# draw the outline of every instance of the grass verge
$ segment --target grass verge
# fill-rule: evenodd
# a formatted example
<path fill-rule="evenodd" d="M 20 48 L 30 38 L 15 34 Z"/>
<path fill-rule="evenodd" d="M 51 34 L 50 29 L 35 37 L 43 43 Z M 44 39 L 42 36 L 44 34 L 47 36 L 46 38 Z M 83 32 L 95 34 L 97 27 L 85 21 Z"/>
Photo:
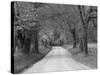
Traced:
<path fill-rule="evenodd" d="M 89 53 L 89 55 L 87 56 L 82 52 L 81 51 L 79 48 L 71 48 L 73 49 L 69 49 L 69 52 L 72 54 L 72 58 L 77 61 L 92 68 L 92 69 L 96 69 L 97 67 L 97 55 Z"/>
<path fill-rule="evenodd" d="M 16 56 L 14 56 L 14 73 L 17 74 L 22 72 L 27 68 L 28 68 L 40 60 L 44 57 L 44 55 L 39 53 L 40 54 L 36 54 L 28 55 L 23 54 Z"/>

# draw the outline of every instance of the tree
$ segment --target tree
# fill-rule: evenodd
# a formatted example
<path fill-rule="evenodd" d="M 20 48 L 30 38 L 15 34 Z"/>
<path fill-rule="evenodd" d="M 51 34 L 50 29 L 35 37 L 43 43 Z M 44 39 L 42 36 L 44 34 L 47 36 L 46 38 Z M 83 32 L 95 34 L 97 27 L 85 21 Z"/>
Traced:
<path fill-rule="evenodd" d="M 36 25 L 35 34 L 35 53 L 39 53 L 38 48 L 38 39 L 39 35 L 38 37 L 40 24 L 39 21 L 36 21 Z M 35 14 L 36 12 L 35 16 L 38 17 L 37 13 L 37 9 L 41 7 L 44 7 L 46 5 L 43 3 L 34 3 L 35 12 L 34 10 Z"/>
<path fill-rule="evenodd" d="M 21 28 L 20 31 L 20 36 L 19 33 L 16 33 L 21 37 L 17 38 L 16 43 L 19 38 L 21 45 L 21 47 L 22 51 L 26 54 L 28 54 L 33 51 L 30 50 L 31 47 L 30 47 L 32 44 L 33 42 L 34 46 L 33 52 L 35 53 L 39 53 L 38 48 L 38 35 L 40 28 L 41 27 L 38 19 L 36 18 L 38 17 L 37 10 L 38 9 L 44 6 L 44 3 L 33 3 L 27 2 L 29 3 L 23 2 L 14 2 L 14 22 L 15 20 L 14 24 L 15 32 L 19 32 L 18 31 L 18 29 Z M 18 28 L 16 27 L 20 27 Z"/>
<path fill-rule="evenodd" d="M 78 7 L 81 21 L 82 22 L 83 30 L 83 35 L 80 43 L 81 47 L 81 50 L 85 52 L 86 55 L 88 55 L 88 51 L 87 38 L 87 32 L 88 22 L 92 19 L 90 18 L 95 17 L 92 15 L 95 15 L 91 13 L 93 13 L 93 10 L 90 9 L 93 7 L 89 6 L 81 6 L 79 5 Z M 83 47 L 82 48 L 82 46 L 83 46 Z"/>
<path fill-rule="evenodd" d="M 73 48 L 76 48 L 77 42 L 77 38 L 76 29 L 79 22 L 78 18 L 76 18 L 75 14 L 68 16 L 66 20 L 67 20 L 67 24 L 69 29 L 69 31 L 72 35 L 73 39 Z"/>

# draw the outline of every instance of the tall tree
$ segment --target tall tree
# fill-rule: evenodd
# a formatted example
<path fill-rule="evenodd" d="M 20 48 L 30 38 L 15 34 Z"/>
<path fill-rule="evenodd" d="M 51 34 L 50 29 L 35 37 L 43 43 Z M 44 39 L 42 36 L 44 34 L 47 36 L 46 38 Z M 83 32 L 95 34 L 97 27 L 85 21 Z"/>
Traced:
<path fill-rule="evenodd" d="M 85 52 L 86 55 L 88 55 L 88 45 L 87 42 L 88 44 L 87 39 L 87 31 L 89 19 L 90 21 L 93 16 L 94 18 L 94 14 L 91 14 L 94 12 L 91 10 L 91 6 L 81 6 L 79 5 L 78 7 L 81 20 L 83 28 L 83 35 L 81 40 L 80 45 L 84 47 L 81 47 L 81 50 Z"/>
<path fill-rule="evenodd" d="M 40 24 L 39 21 L 36 21 L 36 25 L 35 34 L 35 53 L 39 53 L 38 48 L 38 40 L 39 34 L 38 36 L 39 32 L 39 28 Z M 35 16 L 38 17 L 37 10 L 38 8 L 43 7 L 46 5 L 43 3 L 34 3 L 35 12 L 34 10 L 35 14 Z"/>
<path fill-rule="evenodd" d="M 87 15 L 85 13 L 85 7 L 84 6 L 80 6 L 79 4 L 78 9 L 79 7 L 79 12 L 82 23 L 83 27 L 83 35 L 81 43 L 80 41 L 81 46 L 84 46 L 80 48 L 82 49 L 81 50 L 85 52 L 86 55 L 88 55 L 88 51 L 87 38 L 87 26 L 86 17 Z"/>
<path fill-rule="evenodd" d="M 77 44 L 77 38 L 76 29 L 79 22 L 79 20 L 80 19 L 76 18 L 75 14 L 68 16 L 66 20 L 67 20 L 67 24 L 69 29 L 69 31 L 72 35 L 73 41 L 73 48 L 75 48 Z"/>
<path fill-rule="evenodd" d="M 15 23 L 14 21 L 15 24 L 14 25 L 16 33 L 19 29 L 20 27 L 21 29 L 20 28 L 21 33 L 21 37 L 22 36 L 20 40 L 22 47 L 23 52 L 27 54 L 30 53 L 30 47 L 32 43 L 33 40 L 35 46 L 34 47 L 34 52 L 37 53 L 38 53 L 38 35 L 39 29 L 37 28 L 41 27 L 38 19 L 36 18 L 38 17 L 37 10 L 45 5 L 43 4 L 45 3 L 33 3 L 27 2 L 29 3 L 23 2 L 15 2 L 14 7 L 15 8 L 14 12 L 15 14 L 14 15 L 14 19 Z M 34 40 L 31 39 L 35 38 L 34 39 Z"/>

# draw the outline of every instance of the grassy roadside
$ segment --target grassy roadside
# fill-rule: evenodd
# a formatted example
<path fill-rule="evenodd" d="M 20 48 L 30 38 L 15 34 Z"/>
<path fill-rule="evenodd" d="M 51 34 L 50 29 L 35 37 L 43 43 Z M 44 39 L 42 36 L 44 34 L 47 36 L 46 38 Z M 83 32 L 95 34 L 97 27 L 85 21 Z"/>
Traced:
<path fill-rule="evenodd" d="M 89 50 L 89 55 L 87 57 L 84 53 L 83 54 L 79 48 L 71 48 L 73 49 L 69 49 L 69 51 L 72 55 L 72 58 L 77 61 L 92 68 L 92 69 L 96 69 L 97 67 L 97 54 L 92 53 L 91 55 L 91 51 L 95 51 L 92 49 L 93 50 Z"/>
<path fill-rule="evenodd" d="M 39 53 L 40 54 L 33 54 L 29 56 L 29 55 L 22 54 L 18 56 L 15 56 L 14 59 L 14 73 L 17 74 L 22 72 L 27 68 L 31 66 L 40 60 L 44 57 L 44 55 Z"/>

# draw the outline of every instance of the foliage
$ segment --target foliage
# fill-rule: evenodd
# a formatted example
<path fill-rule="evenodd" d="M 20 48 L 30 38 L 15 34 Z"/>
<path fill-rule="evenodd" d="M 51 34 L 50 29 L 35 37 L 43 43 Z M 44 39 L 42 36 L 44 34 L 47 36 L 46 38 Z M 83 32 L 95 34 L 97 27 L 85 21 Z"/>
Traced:
<path fill-rule="evenodd" d="M 78 38 L 82 38 L 84 33 L 83 34 L 84 30 L 84 27 L 81 21 L 81 20 L 78 7 L 73 5 L 55 4 L 47 3 L 49 4 L 43 3 L 39 3 L 23 2 L 15 2 L 14 10 L 15 14 L 14 19 L 15 17 L 14 22 L 15 20 L 14 24 L 15 31 L 16 34 L 18 30 L 21 30 L 24 34 L 24 31 L 27 31 L 31 33 L 31 36 L 29 37 L 36 38 L 32 35 L 36 34 L 33 32 L 37 32 L 40 35 L 47 33 L 46 34 L 50 37 L 52 36 L 49 36 L 49 32 L 55 31 L 53 32 L 55 37 L 59 37 L 57 35 L 58 33 L 61 38 L 62 34 L 61 36 L 62 32 L 64 34 L 66 39 L 62 41 L 64 41 L 68 42 L 68 41 L 73 43 L 74 45 L 75 38 L 77 43 L 78 43 L 80 39 Z M 88 29 L 87 30 L 87 35 L 88 35 L 87 37 L 90 43 L 91 42 L 95 39 L 96 39 L 96 36 L 92 35 L 94 36 L 92 40 L 91 38 L 92 34 L 92 32 L 96 33 L 96 29 L 97 25 L 96 23 L 97 19 L 96 20 L 97 14 L 97 8 L 94 6 L 83 6 L 81 7 L 85 9 L 81 11 L 85 14 L 82 14 L 84 19 L 84 24 L 85 22 L 85 21 L 91 23 L 89 22 L 93 23 L 92 22 L 94 23 L 92 24 L 87 24 L 87 28 L 90 28 Z M 95 26 L 95 30 L 91 30 L 92 27 L 94 28 Z M 40 36 L 38 38 L 42 38 Z M 92 26 L 90 25 L 94 25 Z M 91 31 L 91 35 L 90 33 Z M 29 35 L 28 33 L 27 35 Z"/>

